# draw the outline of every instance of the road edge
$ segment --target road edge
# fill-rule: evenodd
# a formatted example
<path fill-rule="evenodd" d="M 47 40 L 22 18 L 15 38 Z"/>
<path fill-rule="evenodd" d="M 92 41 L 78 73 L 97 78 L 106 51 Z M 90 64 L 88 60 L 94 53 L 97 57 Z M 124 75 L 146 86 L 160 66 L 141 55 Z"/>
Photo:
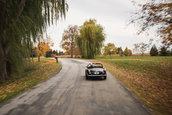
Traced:
<path fill-rule="evenodd" d="M 117 81 L 124 89 L 125 90 L 129 93 L 129 96 L 130 94 L 132 98 L 133 96 L 134 101 L 135 101 L 140 104 L 143 109 L 150 115 L 154 114 L 153 113 L 152 114 L 153 110 L 149 108 L 148 108 L 144 102 L 138 97 L 140 96 L 138 96 L 129 88 L 120 80 L 116 77 L 109 71 L 108 71 Z"/>

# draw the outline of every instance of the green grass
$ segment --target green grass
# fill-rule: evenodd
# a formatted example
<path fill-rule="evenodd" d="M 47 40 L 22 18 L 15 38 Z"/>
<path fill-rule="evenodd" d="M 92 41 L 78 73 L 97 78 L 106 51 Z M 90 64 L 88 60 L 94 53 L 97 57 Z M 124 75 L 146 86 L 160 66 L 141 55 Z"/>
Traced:
<path fill-rule="evenodd" d="M 54 60 L 56 58 L 41 58 L 41 60 Z"/>
<path fill-rule="evenodd" d="M 143 57 L 139 56 L 135 57 L 134 56 L 130 57 L 98 57 L 93 61 L 97 61 L 102 62 L 109 71 L 120 80 L 128 87 L 139 96 L 141 100 L 145 102 L 147 106 L 154 110 L 154 114 L 158 114 L 162 115 L 165 114 L 169 115 L 172 114 L 172 107 L 170 103 L 171 86 L 172 80 L 172 58 L 171 56 L 163 57 L 158 56 L 158 57 L 143 56 Z"/>
<path fill-rule="evenodd" d="M 166 61 L 171 60 L 172 62 L 172 56 L 132 56 L 124 57 L 126 56 L 121 57 L 117 56 L 118 57 L 112 56 L 113 57 L 109 56 L 107 57 L 96 57 L 96 59 L 121 59 L 119 60 L 124 59 L 136 59 L 147 60 L 160 61 L 158 60 Z"/>
<path fill-rule="evenodd" d="M 156 61 L 150 60 L 152 61 L 148 60 L 121 60 L 105 59 L 98 59 L 101 61 L 106 62 L 112 65 L 116 65 L 115 66 L 122 69 L 126 71 L 131 71 L 144 73 L 147 72 L 148 74 L 153 73 L 155 73 L 157 76 L 165 78 L 164 77 L 164 76 L 168 76 L 169 72 L 171 73 L 172 67 L 172 60 L 166 61 L 167 60 L 163 60 L 165 61 L 159 60 L 159 62 L 155 60 Z"/>
<path fill-rule="evenodd" d="M 56 63 L 56 61 L 51 59 L 42 58 L 41 60 L 42 61 L 38 63 L 37 60 L 33 60 L 35 61 L 30 65 L 28 69 L 26 69 L 24 73 L 20 75 L 13 75 L 12 79 L 0 85 L 0 103 L 1 103 L 10 99 L 24 91 L 32 87 L 48 78 L 60 69 L 61 65 L 60 63 Z"/>

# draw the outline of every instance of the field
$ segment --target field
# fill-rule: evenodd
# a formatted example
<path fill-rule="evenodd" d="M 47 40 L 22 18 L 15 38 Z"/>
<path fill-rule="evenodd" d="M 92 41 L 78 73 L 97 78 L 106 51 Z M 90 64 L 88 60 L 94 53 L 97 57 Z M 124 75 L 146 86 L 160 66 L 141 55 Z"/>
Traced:
<path fill-rule="evenodd" d="M 168 114 L 172 114 L 172 98 L 170 94 L 172 94 L 172 57 L 154 57 L 146 56 L 144 57 L 97 57 L 96 60 L 92 60 L 94 61 L 98 61 L 103 63 L 107 69 L 108 70 L 116 77 L 120 80 L 136 94 L 147 106 L 153 110 L 153 114 L 164 114 L 162 115 Z"/>
<path fill-rule="evenodd" d="M 51 59 L 45 58 L 41 58 L 41 62 L 38 63 L 36 58 L 34 61 L 35 62 L 32 62 L 29 68 L 22 74 L 18 76 L 19 75 L 12 75 L 12 79 L 6 83 L 0 84 L 0 103 L 8 100 L 22 92 L 32 87 L 46 79 L 53 75 L 56 72 L 60 69 L 61 65 L 60 63 L 56 63 L 56 61 Z"/>

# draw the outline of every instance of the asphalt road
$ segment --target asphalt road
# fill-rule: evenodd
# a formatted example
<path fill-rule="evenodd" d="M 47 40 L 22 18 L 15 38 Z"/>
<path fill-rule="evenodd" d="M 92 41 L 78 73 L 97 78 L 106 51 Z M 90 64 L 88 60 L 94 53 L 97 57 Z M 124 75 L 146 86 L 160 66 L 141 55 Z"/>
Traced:
<path fill-rule="evenodd" d="M 59 59 L 62 63 L 62 70 L 58 74 L 30 89 L 20 95 L 5 103 L 0 105 L 0 115 L 148 115 L 148 113 L 142 106 L 131 94 L 117 79 L 108 72 L 107 75 L 107 80 L 86 80 L 84 75 L 85 73 L 85 67 L 88 62 L 82 60 L 70 59 Z"/>

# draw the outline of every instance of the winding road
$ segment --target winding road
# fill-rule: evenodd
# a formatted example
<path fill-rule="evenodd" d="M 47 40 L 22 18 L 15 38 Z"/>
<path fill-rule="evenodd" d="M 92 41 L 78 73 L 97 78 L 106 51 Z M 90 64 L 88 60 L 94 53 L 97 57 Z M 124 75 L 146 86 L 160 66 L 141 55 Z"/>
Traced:
<path fill-rule="evenodd" d="M 0 105 L 0 115 L 147 115 L 149 114 L 137 100 L 132 96 L 131 92 L 124 87 L 117 79 L 108 72 L 107 75 L 107 80 L 86 80 L 84 74 L 85 76 L 85 67 L 88 62 L 83 60 L 71 59 L 60 59 L 62 64 L 62 68 L 60 72 L 47 80 L 26 91 L 18 96 Z"/>

